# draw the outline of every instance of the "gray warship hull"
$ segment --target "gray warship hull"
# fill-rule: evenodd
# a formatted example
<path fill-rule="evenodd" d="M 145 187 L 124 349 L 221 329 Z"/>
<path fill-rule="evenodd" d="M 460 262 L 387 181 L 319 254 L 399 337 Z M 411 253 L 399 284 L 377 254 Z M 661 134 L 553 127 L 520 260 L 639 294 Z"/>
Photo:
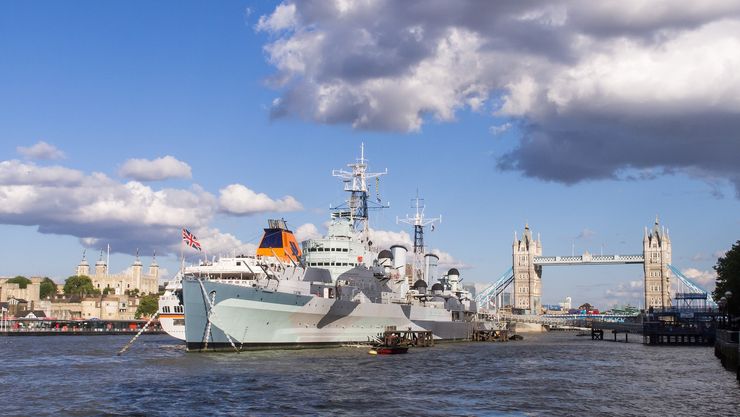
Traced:
<path fill-rule="evenodd" d="M 444 309 L 403 304 L 387 303 L 357 302 L 309 295 L 280 292 L 258 287 L 242 286 L 219 282 L 194 280 L 183 280 L 183 292 L 185 316 L 185 334 L 188 351 L 215 350 L 318 347 L 354 343 L 367 343 L 389 326 L 394 326 L 398 329 L 431 330 L 436 340 L 469 340 L 476 329 L 482 328 L 485 323 L 453 319 L 454 312 Z"/>

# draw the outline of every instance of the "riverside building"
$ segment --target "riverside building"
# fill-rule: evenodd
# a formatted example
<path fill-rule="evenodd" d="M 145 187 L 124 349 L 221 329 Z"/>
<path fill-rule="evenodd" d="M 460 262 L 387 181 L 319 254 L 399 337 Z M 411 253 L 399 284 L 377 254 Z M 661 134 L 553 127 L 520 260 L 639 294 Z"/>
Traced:
<path fill-rule="evenodd" d="M 80 276 L 84 275 L 91 278 L 94 288 L 98 289 L 102 292 L 108 287 L 111 294 L 120 295 L 137 290 L 141 294 L 158 294 L 159 267 L 154 256 L 151 263 L 148 268 L 148 272 L 144 273 L 144 268 L 142 263 L 137 255 L 134 263 L 128 268 L 121 273 L 113 274 L 109 274 L 109 267 L 106 261 L 104 260 L 101 252 L 100 259 L 96 262 L 92 271 L 84 253 L 81 261 L 76 268 L 76 275 Z"/>

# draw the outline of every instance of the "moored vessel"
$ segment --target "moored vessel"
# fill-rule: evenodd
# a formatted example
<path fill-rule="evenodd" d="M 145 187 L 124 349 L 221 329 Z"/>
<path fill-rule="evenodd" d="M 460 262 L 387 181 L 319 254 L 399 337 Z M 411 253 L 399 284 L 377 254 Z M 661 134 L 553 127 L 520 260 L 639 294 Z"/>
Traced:
<path fill-rule="evenodd" d="M 275 347 L 292 348 L 367 342 L 389 327 L 414 331 L 431 331 L 434 338 L 442 340 L 468 340 L 476 330 L 491 328 L 495 323 L 479 319 L 476 305 L 469 292 L 461 288 L 459 272 L 454 267 L 435 282 L 431 264 L 412 274 L 412 286 L 406 274 L 406 248 L 398 245 L 376 253 L 369 237 L 367 176 L 364 150 L 358 164 L 349 164 L 353 169 L 343 177 L 350 196 L 344 209 L 334 212 L 329 234 L 325 238 L 304 242 L 306 268 L 296 262 L 284 263 L 276 273 L 257 278 L 248 285 L 234 285 L 230 283 L 185 276 L 182 282 L 187 350 L 234 350 Z M 425 259 L 424 253 L 415 246 L 414 259 Z M 415 224 L 415 233 L 423 233 L 424 220 Z"/>
<path fill-rule="evenodd" d="M 159 319 L 162 329 L 171 336 L 181 340 L 185 340 L 185 319 L 182 295 L 182 281 L 184 276 L 211 281 L 222 282 L 237 286 L 251 286 L 255 280 L 279 273 L 280 266 L 287 262 L 300 262 L 302 253 L 293 232 L 289 230 L 285 221 L 281 219 L 270 219 L 265 229 L 255 254 L 251 255 L 235 255 L 231 257 L 220 257 L 211 261 L 204 260 L 194 265 L 184 266 L 173 279 L 167 282 L 164 293 L 159 297 Z"/>

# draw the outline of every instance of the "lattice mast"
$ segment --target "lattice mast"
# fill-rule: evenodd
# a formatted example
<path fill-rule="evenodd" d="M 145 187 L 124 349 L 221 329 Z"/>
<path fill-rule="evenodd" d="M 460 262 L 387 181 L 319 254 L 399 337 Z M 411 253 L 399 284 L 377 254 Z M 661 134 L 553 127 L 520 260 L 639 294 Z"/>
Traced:
<path fill-rule="evenodd" d="M 390 206 L 382 204 L 379 194 L 376 197 L 376 201 L 369 200 L 368 179 L 376 178 L 376 193 L 377 191 L 379 177 L 387 174 L 387 169 L 383 172 L 372 173 L 367 171 L 368 167 L 368 160 L 364 158 L 364 143 L 361 144 L 361 156 L 356 163 L 347 164 L 351 171 L 332 169 L 332 176 L 337 177 L 342 179 L 344 183 L 344 191 L 349 192 L 349 197 L 344 204 L 331 208 L 335 212 L 334 217 L 344 218 L 348 218 L 351 222 L 355 231 L 361 234 L 365 242 L 367 242 L 369 227 L 369 210 L 387 208 Z"/>
<path fill-rule="evenodd" d="M 424 199 L 420 198 L 417 190 L 416 198 L 412 200 L 411 208 L 415 209 L 415 215 L 412 217 L 408 215 L 403 219 L 397 218 L 397 222 L 409 224 L 414 226 L 414 266 L 413 271 L 414 277 L 414 281 L 418 279 L 426 279 L 423 275 L 423 265 L 425 251 L 424 238 L 424 228 L 430 225 L 433 231 L 435 223 L 441 223 L 442 219 L 441 215 L 435 218 L 425 218 L 425 208 Z"/>

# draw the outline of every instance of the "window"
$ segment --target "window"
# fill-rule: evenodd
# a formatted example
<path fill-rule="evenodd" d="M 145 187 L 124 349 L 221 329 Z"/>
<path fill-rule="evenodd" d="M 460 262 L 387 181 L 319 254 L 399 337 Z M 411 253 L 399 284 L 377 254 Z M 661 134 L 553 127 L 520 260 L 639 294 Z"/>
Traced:
<path fill-rule="evenodd" d="M 265 234 L 260 244 L 260 248 L 282 248 L 283 244 L 282 231 L 278 229 L 267 229 Z"/>

